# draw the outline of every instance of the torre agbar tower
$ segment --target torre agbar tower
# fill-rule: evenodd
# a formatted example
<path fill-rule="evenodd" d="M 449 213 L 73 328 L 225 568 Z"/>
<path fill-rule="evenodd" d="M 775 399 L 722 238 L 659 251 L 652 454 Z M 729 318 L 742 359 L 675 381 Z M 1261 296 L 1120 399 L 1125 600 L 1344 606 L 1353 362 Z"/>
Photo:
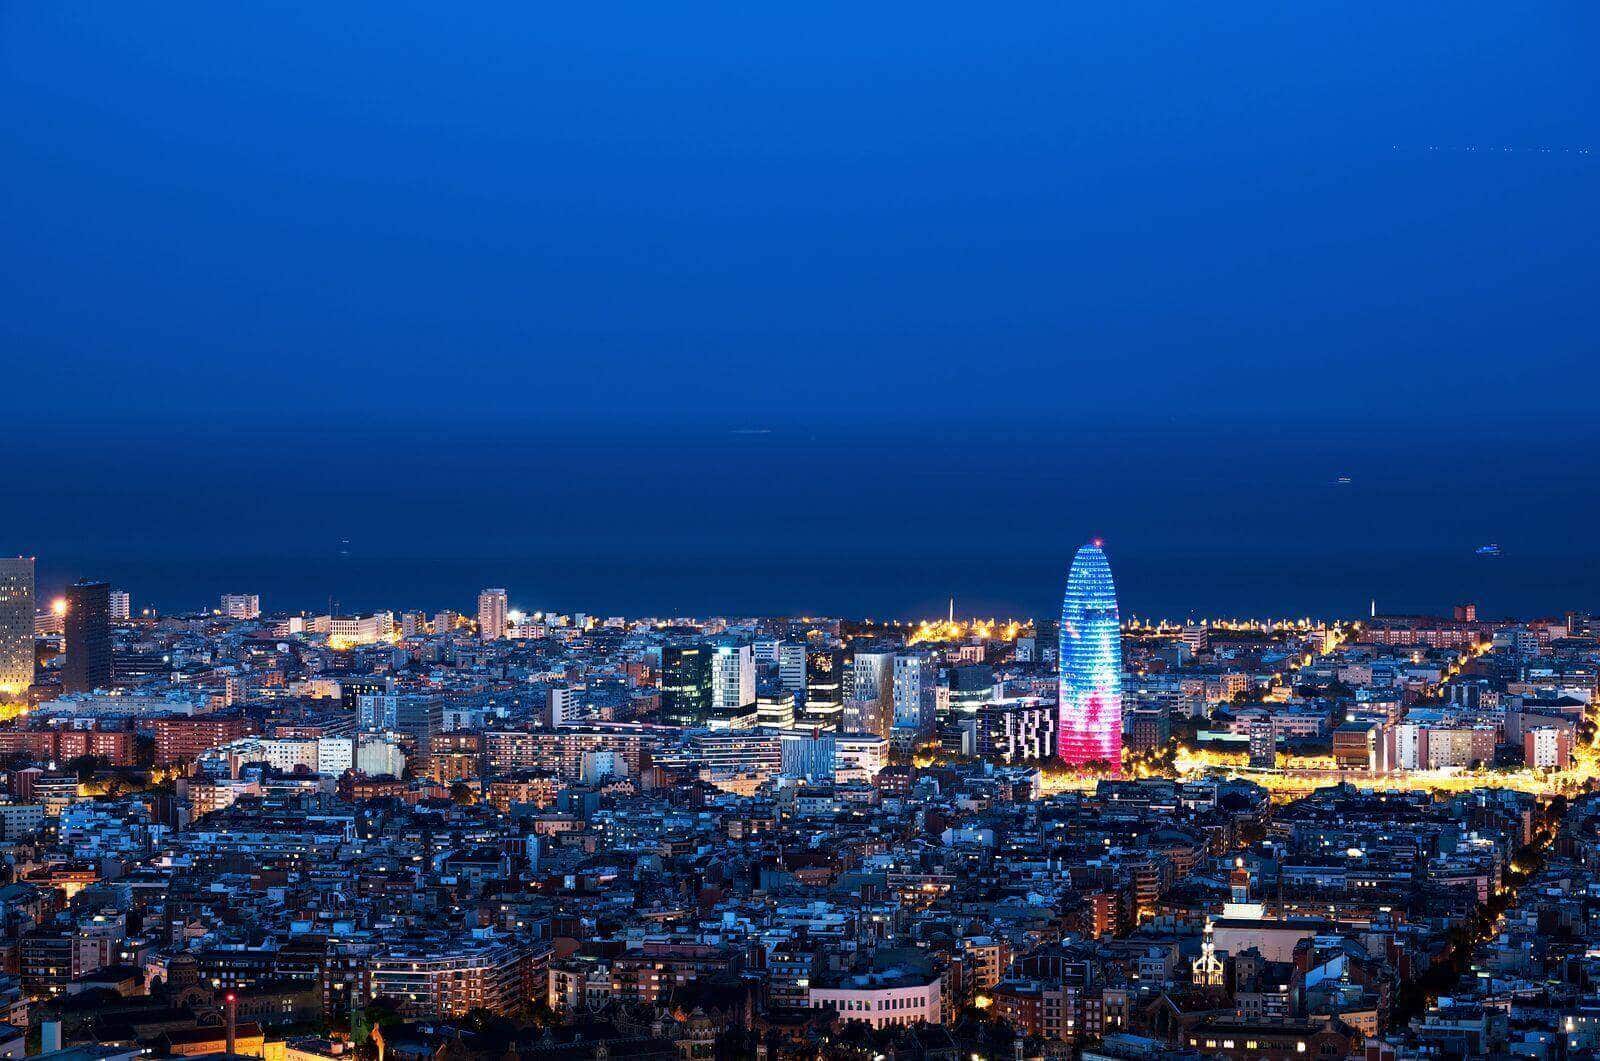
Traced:
<path fill-rule="evenodd" d="M 1060 627 L 1059 660 L 1059 721 L 1056 752 L 1062 761 L 1073 766 L 1100 761 L 1120 770 L 1122 739 L 1122 661 L 1120 620 L 1112 574 L 1099 539 L 1081 547 L 1074 557 L 1068 577 Z"/>

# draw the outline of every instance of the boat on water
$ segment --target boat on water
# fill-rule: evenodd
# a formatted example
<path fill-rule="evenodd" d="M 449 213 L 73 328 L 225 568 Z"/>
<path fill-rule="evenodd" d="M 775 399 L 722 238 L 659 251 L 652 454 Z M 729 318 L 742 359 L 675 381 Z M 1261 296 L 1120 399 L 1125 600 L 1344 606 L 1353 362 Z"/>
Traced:
<path fill-rule="evenodd" d="M 1479 546 L 1475 551 L 1477 556 L 1492 557 L 1499 557 L 1503 554 L 1500 547 L 1496 542 Z"/>

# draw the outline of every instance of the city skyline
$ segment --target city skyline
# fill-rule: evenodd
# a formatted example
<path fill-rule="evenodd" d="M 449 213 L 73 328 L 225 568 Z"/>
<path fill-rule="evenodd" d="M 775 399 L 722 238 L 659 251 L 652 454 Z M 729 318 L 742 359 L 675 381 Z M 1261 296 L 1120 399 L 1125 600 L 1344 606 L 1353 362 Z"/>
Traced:
<path fill-rule="evenodd" d="M 1323 1061 L 1568 1061 L 1600 1057 L 1600 675 L 1600 298 L 1599 5 L 1289 3 L 536 5 L 428 0 L 131 5 L 0 2 L 0 144 L 9 195 L 0 489 L 0 1057 L 38 1061 Z"/>

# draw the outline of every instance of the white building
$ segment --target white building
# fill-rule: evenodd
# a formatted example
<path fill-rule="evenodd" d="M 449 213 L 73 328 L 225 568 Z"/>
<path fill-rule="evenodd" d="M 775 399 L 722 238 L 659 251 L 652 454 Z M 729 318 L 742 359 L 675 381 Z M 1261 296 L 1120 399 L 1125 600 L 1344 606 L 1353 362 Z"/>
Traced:
<path fill-rule="evenodd" d="M 893 726 L 911 729 L 924 734 L 933 732 L 936 719 L 937 695 L 937 664 L 930 655 L 917 653 L 897 655 L 894 659 L 892 683 L 893 713 Z"/>
<path fill-rule="evenodd" d="M 123 590 L 111 590 L 109 596 L 109 611 L 111 622 L 127 622 L 131 616 L 131 601 L 130 594 Z"/>
<path fill-rule="evenodd" d="M 242 767 L 250 763 L 263 762 L 276 769 L 290 774 L 300 769 L 325 777 L 338 777 L 354 767 L 354 741 L 349 737 L 299 738 L 274 738 L 253 736 L 235 740 L 203 753 L 200 759 L 201 766 L 216 775 L 237 778 Z"/>
<path fill-rule="evenodd" d="M 258 594 L 222 594 L 220 598 L 219 610 L 224 617 L 239 620 L 247 620 L 260 618 L 260 603 Z"/>
<path fill-rule="evenodd" d="M 328 633 L 331 645 L 337 648 L 372 644 L 391 639 L 393 635 L 393 615 L 389 612 L 379 612 L 369 616 L 351 617 L 330 617 Z"/>
<path fill-rule="evenodd" d="M 480 637 L 484 640 L 499 640 L 505 636 L 507 613 L 507 591 L 503 588 L 491 588 L 481 591 L 478 597 L 478 625 Z"/>
<path fill-rule="evenodd" d="M 920 1023 L 938 1024 L 942 1022 L 941 978 L 934 974 L 921 975 L 892 970 L 882 973 L 862 974 L 845 978 L 837 987 L 809 987 L 808 1000 L 812 1009 L 834 1009 L 842 1022 L 861 1021 L 876 1029 L 894 1026 L 908 1026 Z"/>
<path fill-rule="evenodd" d="M 888 762 L 889 743 L 886 738 L 872 734 L 836 734 L 835 739 L 835 778 L 842 781 L 857 780 L 869 780 L 877 775 Z"/>
<path fill-rule="evenodd" d="M 710 707 L 712 711 L 733 711 L 756 703 L 756 675 L 753 651 L 750 645 L 721 644 L 713 647 L 712 656 L 710 661 L 712 685 Z"/>
<path fill-rule="evenodd" d="M 1401 770 L 1424 770 L 1428 764 L 1427 728 L 1415 722 L 1406 721 L 1394 726 L 1395 764 Z"/>
<path fill-rule="evenodd" d="M 389 738 L 363 734 L 356 742 L 354 769 L 370 777 L 386 776 L 401 777 L 406 767 L 406 757 L 400 745 Z"/>

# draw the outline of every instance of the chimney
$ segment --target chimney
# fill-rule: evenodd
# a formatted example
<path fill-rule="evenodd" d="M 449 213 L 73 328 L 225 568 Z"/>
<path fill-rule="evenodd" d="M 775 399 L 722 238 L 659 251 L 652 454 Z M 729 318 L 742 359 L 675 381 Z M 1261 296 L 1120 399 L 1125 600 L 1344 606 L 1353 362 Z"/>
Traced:
<path fill-rule="evenodd" d="M 60 1051 L 62 1047 L 61 1022 L 57 1020 L 48 1020 L 41 1023 L 41 1053 L 46 1054 Z"/>
<path fill-rule="evenodd" d="M 235 1047 L 237 1007 L 237 995 L 231 991 L 225 995 L 225 1055 L 231 1058 L 235 1053 Z"/>

